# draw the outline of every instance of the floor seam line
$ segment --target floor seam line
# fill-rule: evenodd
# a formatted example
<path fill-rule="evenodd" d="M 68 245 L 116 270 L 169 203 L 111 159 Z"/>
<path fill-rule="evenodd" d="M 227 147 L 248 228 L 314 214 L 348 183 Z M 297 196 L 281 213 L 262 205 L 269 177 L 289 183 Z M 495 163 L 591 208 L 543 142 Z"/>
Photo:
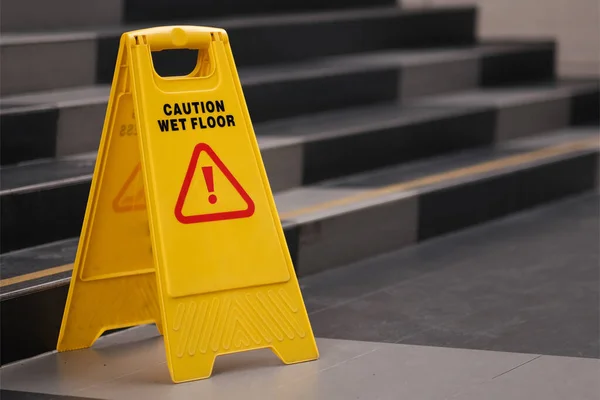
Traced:
<path fill-rule="evenodd" d="M 543 355 L 542 356 L 541 354 L 537 356 L 512 368 L 500 374 L 493 377 L 492 380 L 493 380 L 504 375 L 509 373 L 519 368 L 536 360 L 542 357 Z"/>

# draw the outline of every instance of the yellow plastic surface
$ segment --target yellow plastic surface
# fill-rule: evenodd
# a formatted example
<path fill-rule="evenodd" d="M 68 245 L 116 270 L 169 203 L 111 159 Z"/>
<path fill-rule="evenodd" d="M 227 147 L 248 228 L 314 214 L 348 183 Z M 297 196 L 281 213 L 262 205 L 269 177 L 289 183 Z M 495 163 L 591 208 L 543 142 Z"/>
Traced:
<path fill-rule="evenodd" d="M 269 347 L 287 364 L 317 359 L 318 352 L 245 102 L 226 32 L 216 28 L 177 26 L 155 28 L 125 33 L 122 38 L 94 176 L 58 344 L 59 352 L 91 346 L 104 330 L 152 322 L 156 322 L 164 336 L 168 364 L 174 383 L 210 377 L 216 355 Z M 151 52 L 172 48 L 198 49 L 198 62 L 193 72 L 183 77 L 161 77 L 154 71 Z"/>

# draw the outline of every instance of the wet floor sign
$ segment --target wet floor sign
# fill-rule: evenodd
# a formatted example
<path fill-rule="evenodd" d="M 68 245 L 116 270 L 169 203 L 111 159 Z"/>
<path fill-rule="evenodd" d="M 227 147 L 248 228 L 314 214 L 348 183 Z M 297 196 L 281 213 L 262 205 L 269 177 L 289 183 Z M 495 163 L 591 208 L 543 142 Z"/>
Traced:
<path fill-rule="evenodd" d="M 270 347 L 286 364 L 318 359 L 318 351 L 285 240 L 237 73 L 226 32 L 215 28 L 179 26 L 154 28 L 125 33 L 122 37 L 95 170 L 58 343 L 58 351 L 65 351 L 89 347 L 105 330 L 155 322 L 163 335 L 168 363 L 173 381 L 180 382 L 210 377 L 216 355 Z M 198 49 L 197 66 L 188 76 L 160 77 L 154 69 L 151 52 L 168 49 Z"/>

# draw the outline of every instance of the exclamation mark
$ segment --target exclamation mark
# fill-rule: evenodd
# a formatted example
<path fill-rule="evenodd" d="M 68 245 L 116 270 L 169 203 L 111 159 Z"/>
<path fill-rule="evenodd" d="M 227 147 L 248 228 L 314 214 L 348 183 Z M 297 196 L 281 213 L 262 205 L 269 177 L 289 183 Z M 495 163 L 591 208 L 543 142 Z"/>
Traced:
<path fill-rule="evenodd" d="M 202 170 L 207 187 L 209 193 L 211 193 L 208 198 L 208 200 L 211 204 L 215 204 L 217 201 L 217 196 L 213 193 L 214 191 L 214 187 L 213 170 L 212 166 L 208 166 L 206 167 L 202 167 Z"/>

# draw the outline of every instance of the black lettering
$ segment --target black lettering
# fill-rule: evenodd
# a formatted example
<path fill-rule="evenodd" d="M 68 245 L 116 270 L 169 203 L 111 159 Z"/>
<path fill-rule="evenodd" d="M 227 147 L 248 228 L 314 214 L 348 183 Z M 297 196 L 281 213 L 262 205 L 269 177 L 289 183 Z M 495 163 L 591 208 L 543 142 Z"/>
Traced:
<path fill-rule="evenodd" d="M 179 128 L 177 124 L 177 119 L 170 119 L 171 130 L 174 131 L 179 131 Z"/>
<path fill-rule="evenodd" d="M 182 112 L 178 103 L 175 103 L 174 108 L 174 113 L 172 114 L 177 115 L 182 115 Z"/>
<path fill-rule="evenodd" d="M 212 101 L 208 101 L 206 104 L 206 108 L 210 113 L 214 112 L 215 108 L 214 103 Z"/>
<path fill-rule="evenodd" d="M 185 118 L 181 118 L 179 119 L 178 119 L 182 126 L 182 130 L 186 130 L 186 126 L 185 124 L 186 120 Z"/>
<path fill-rule="evenodd" d="M 210 116 L 207 118 L 207 122 L 210 128 L 214 128 L 216 124 L 214 117 Z"/>
<path fill-rule="evenodd" d="M 171 109 L 171 105 L 169 104 L 164 104 L 163 109 L 165 115 L 170 116 L 172 114 Z"/>
<path fill-rule="evenodd" d="M 224 127 L 226 123 L 225 118 L 222 116 L 218 116 L 217 119 L 217 123 L 219 127 Z"/>
<path fill-rule="evenodd" d="M 217 100 L 216 102 L 216 106 L 217 112 L 225 112 L 224 103 L 224 101 L 222 100 Z"/>
<path fill-rule="evenodd" d="M 203 113 L 207 112 L 205 110 L 204 102 L 200 102 L 201 110 L 202 108 L 202 113 Z"/>
<path fill-rule="evenodd" d="M 198 108 L 199 102 L 194 102 L 190 103 L 194 106 L 195 113 L 198 114 Z"/>
<path fill-rule="evenodd" d="M 170 120 L 158 120 L 158 122 L 161 132 L 169 131 L 169 127 L 168 122 Z"/>
<path fill-rule="evenodd" d="M 208 126 L 204 125 L 203 120 L 200 116 L 198 119 L 199 119 L 201 129 L 206 129 L 207 127 Z"/>
<path fill-rule="evenodd" d="M 233 115 L 228 115 L 226 116 L 227 122 L 227 126 L 235 126 L 234 117 Z"/>
<path fill-rule="evenodd" d="M 194 118 L 190 118 L 192 127 L 192 129 L 195 129 L 198 124 L 198 119 L 193 117 Z"/>
<path fill-rule="evenodd" d="M 191 112 L 191 106 L 189 102 L 187 103 L 182 103 L 183 111 L 186 115 L 189 115 Z M 186 106 L 187 104 L 187 108 L 186 110 Z"/>

